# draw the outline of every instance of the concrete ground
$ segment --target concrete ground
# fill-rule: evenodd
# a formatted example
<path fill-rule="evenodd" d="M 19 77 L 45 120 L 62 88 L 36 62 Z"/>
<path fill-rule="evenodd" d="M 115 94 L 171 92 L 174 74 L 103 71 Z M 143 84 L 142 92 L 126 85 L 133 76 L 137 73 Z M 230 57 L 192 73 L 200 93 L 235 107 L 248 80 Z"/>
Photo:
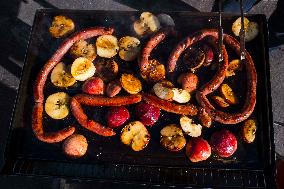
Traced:
<path fill-rule="evenodd" d="M 22 68 L 25 51 L 27 45 L 30 29 L 32 25 L 34 16 L 36 10 L 42 8 L 71 9 L 114 10 L 183 10 L 209 12 L 212 8 L 214 0 L 165 0 L 151 1 L 152 3 L 146 0 L 133 1 L 129 0 L 99 0 L 95 1 L 91 0 L 71 0 L 67 1 L 49 0 L 11 0 L 0 2 L 0 91 L 0 121 L 1 125 L 0 132 L 0 144 L 3 144 L 5 140 L 12 108 L 19 82 L 20 73 Z M 279 158 L 284 156 L 284 102 L 283 98 L 284 94 L 284 75 L 282 71 L 284 71 L 284 44 L 276 47 L 270 48 L 271 80 L 275 137 L 276 152 Z M 0 188 L 60 188 L 60 183 L 58 179 L 52 181 L 43 179 L 37 185 L 24 180 L 20 182 L 15 178 L 10 178 L 7 180 L 0 179 Z M 249 11 L 249 13 L 260 13 L 265 14 L 268 19 L 277 7 L 277 0 L 263 0 Z M 3 153 L 3 146 L 0 152 Z"/>

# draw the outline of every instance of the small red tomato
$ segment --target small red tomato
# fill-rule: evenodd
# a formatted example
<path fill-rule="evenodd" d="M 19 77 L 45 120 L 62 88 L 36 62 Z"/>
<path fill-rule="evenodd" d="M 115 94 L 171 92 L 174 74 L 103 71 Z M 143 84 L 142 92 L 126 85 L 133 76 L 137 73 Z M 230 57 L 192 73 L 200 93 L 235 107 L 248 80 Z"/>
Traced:
<path fill-rule="evenodd" d="M 135 109 L 136 115 L 143 124 L 147 126 L 151 126 L 155 123 L 156 123 L 159 118 L 160 114 L 160 109 L 156 107 L 146 103 L 142 102 L 137 105 Z"/>
<path fill-rule="evenodd" d="M 193 138 L 187 143 L 186 148 L 186 154 L 190 160 L 190 161 L 195 162 L 203 161 L 209 158 L 211 154 L 211 148 L 207 141 L 200 137 L 196 137 L 198 138 Z"/>
<path fill-rule="evenodd" d="M 230 156 L 236 151 L 237 147 L 237 140 L 234 134 L 229 131 L 225 129 L 223 129 L 221 130 L 216 132 L 212 134 L 210 142 L 213 151 L 217 153 L 220 157 L 228 157 Z"/>
<path fill-rule="evenodd" d="M 104 83 L 102 79 L 98 77 L 93 77 L 89 79 L 85 81 L 85 82 L 82 87 L 83 92 L 89 94 L 100 95 L 104 93 Z"/>
<path fill-rule="evenodd" d="M 125 107 L 121 106 L 122 107 L 113 107 L 107 112 L 106 117 L 107 123 L 109 127 L 114 128 L 121 126 L 128 120 L 130 116 L 129 112 Z"/>

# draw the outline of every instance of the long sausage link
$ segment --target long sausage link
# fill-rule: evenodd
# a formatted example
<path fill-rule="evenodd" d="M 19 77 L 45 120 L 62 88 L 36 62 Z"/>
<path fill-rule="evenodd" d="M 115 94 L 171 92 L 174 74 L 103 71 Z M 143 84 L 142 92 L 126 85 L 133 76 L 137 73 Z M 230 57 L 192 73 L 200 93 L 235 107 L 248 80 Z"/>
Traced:
<path fill-rule="evenodd" d="M 106 136 L 111 136 L 115 135 L 115 132 L 110 128 L 104 126 L 97 122 L 93 120 L 89 120 L 87 116 L 84 112 L 81 106 L 81 104 L 91 106 L 119 106 L 128 105 L 140 102 L 142 98 L 140 94 L 123 96 L 112 97 L 112 98 L 108 97 L 91 95 L 84 94 L 80 94 L 73 97 L 72 96 L 71 103 L 71 109 L 74 116 L 81 126 L 99 135 Z"/>

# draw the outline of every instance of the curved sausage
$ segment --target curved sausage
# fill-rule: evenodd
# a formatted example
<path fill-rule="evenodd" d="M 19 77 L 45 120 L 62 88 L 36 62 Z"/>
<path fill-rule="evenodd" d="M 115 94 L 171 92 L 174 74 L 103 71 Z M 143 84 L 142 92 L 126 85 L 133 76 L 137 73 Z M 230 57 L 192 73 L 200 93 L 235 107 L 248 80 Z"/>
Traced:
<path fill-rule="evenodd" d="M 44 142 L 51 143 L 59 142 L 63 140 L 74 133 L 75 129 L 76 128 L 72 127 L 66 128 L 56 132 L 44 133 L 42 122 L 42 116 L 43 108 L 44 96 L 43 92 L 45 83 L 49 74 L 54 67 L 59 63 L 62 58 L 76 41 L 86 39 L 100 35 L 108 34 L 112 34 L 114 30 L 111 28 L 99 27 L 96 27 L 83 30 L 69 38 L 64 42 L 61 45 L 54 54 L 44 66 L 39 73 L 36 80 L 34 88 L 34 99 L 35 103 L 32 116 L 32 127 L 33 131 L 38 139 Z"/>
<path fill-rule="evenodd" d="M 104 136 L 112 136 L 116 134 L 112 129 L 104 126 L 99 123 L 92 120 L 89 120 L 87 116 L 84 112 L 81 106 L 81 104 L 92 106 L 120 106 L 132 104 L 140 102 L 142 98 L 140 94 L 133 95 L 114 97 L 95 96 L 93 95 L 80 94 L 71 98 L 71 109 L 74 116 L 81 126 L 99 135 Z"/>
<path fill-rule="evenodd" d="M 167 28 L 159 31 L 151 37 L 145 45 L 143 49 L 142 50 L 140 58 L 138 64 L 139 62 L 139 67 L 141 72 L 143 72 L 147 71 L 148 67 L 148 64 L 149 58 L 153 49 L 162 41 L 166 38 L 165 37 L 171 34 L 175 34 L 175 32 L 173 28 Z"/>
<path fill-rule="evenodd" d="M 32 116 L 33 117 L 32 122 L 32 128 L 35 135 L 40 141 L 48 143 L 54 143 L 63 141 L 66 138 L 72 135 L 75 131 L 75 127 L 68 127 L 56 132 L 44 132 L 42 122 L 43 104 L 44 103 L 36 103 L 34 106 Z"/>
<path fill-rule="evenodd" d="M 86 114 L 84 112 L 79 102 L 74 98 L 75 97 L 71 98 L 71 102 L 70 102 L 72 113 L 81 126 L 99 135 L 104 136 L 112 136 L 116 134 L 111 128 L 105 127 L 99 123 L 96 122 L 92 120 L 88 120 L 88 118 Z"/>
<path fill-rule="evenodd" d="M 215 90 L 211 91 L 207 86 L 209 86 L 213 84 L 209 84 L 205 86 L 199 91 L 196 93 L 196 97 L 198 102 L 213 119 L 218 122 L 225 124 L 236 124 L 245 120 L 251 115 L 254 109 L 256 102 L 256 93 L 257 79 L 257 75 L 253 60 L 252 59 L 250 55 L 246 50 L 245 53 L 245 61 L 247 80 L 247 89 L 245 103 L 243 107 L 239 113 L 228 113 L 217 110 L 214 107 L 209 101 L 206 96 L 208 94 L 214 91 Z M 238 41 L 231 36 L 226 34 L 224 36 L 224 40 L 239 56 L 240 54 L 240 45 Z"/>
<path fill-rule="evenodd" d="M 79 94 L 74 97 L 80 104 L 82 104 L 92 106 L 120 106 L 138 103 L 139 102 L 141 101 L 142 97 L 140 94 L 129 95 L 123 96 L 107 97 L 95 95 L 81 94 Z"/>
<path fill-rule="evenodd" d="M 159 108 L 165 111 L 177 114 L 188 115 L 193 116 L 197 115 L 198 111 L 196 107 L 193 105 L 182 105 L 163 100 L 155 96 L 150 94 L 144 93 L 143 96 L 143 100 L 147 103 Z"/>
<path fill-rule="evenodd" d="M 48 61 L 41 70 L 38 75 L 35 83 L 34 90 L 34 98 L 35 102 L 42 102 L 43 104 L 44 98 L 43 89 L 48 76 L 52 69 L 60 62 L 62 58 L 68 51 L 76 41 L 80 40 L 84 40 L 90 38 L 101 35 L 112 34 L 114 30 L 114 29 L 110 28 L 100 27 L 93 27 L 95 28 L 90 28 L 83 30 L 69 38 L 60 45 L 60 46 L 54 54 Z"/>

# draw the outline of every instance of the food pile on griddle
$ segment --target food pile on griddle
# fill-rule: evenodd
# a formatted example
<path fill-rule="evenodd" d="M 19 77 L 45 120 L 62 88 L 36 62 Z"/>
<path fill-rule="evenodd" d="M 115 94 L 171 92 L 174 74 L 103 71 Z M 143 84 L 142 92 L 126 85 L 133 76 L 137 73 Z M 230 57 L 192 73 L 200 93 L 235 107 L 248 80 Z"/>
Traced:
<path fill-rule="evenodd" d="M 77 132 L 74 124 L 56 132 L 45 132 L 43 126 L 43 111 L 51 118 L 59 121 L 67 117 L 71 113 L 76 119 L 78 124 L 96 135 L 111 137 L 120 132 L 121 142 L 135 151 L 140 151 L 146 148 L 151 138 L 151 129 L 160 118 L 163 111 L 172 113 L 180 116 L 179 123 L 164 125 L 160 132 L 160 145 L 170 151 L 179 151 L 184 148 L 190 161 L 197 162 L 205 160 L 211 156 L 213 150 L 221 158 L 230 157 L 237 149 L 237 140 L 235 135 L 226 129 L 225 125 L 230 125 L 244 122 L 241 128 L 243 141 L 250 144 L 255 140 L 256 120 L 251 116 L 256 103 L 256 93 L 257 77 L 253 60 L 247 51 L 244 62 L 229 58 L 226 47 L 231 48 L 236 54 L 240 54 L 240 43 L 233 37 L 224 33 L 224 44 L 222 47 L 223 61 L 217 64 L 215 60 L 217 51 L 218 31 L 213 29 L 204 29 L 192 34 L 177 43 L 168 56 L 168 62 L 161 62 L 151 56 L 153 51 L 157 51 L 161 42 L 170 38 L 176 38 L 179 31 L 175 30 L 174 21 L 169 15 L 163 14 L 156 16 L 149 12 L 143 12 L 133 24 L 133 33 L 118 38 L 114 35 L 115 29 L 101 26 L 83 29 L 65 40 L 47 62 L 38 74 L 34 89 L 33 130 L 36 137 L 42 142 L 51 143 L 63 142 L 63 150 L 68 157 L 77 158 L 84 156 L 87 151 L 88 145 L 87 138 Z M 75 23 L 65 16 L 55 16 L 49 29 L 51 36 L 55 38 L 65 37 L 75 30 Z M 245 98 L 241 99 L 235 94 L 236 88 L 232 88 L 225 80 L 229 78 L 238 76 L 238 72 L 245 72 L 247 83 Z M 87 116 L 82 106 L 108 107 L 105 117 L 105 125 Z M 254 40 L 258 33 L 258 25 L 254 22 L 250 22 L 246 17 L 245 22 L 246 41 Z M 214 126 L 214 121 L 223 124 L 224 128 L 213 133 L 209 142 L 202 138 L 202 129 L 209 129 Z M 206 76 L 198 73 L 200 69 L 211 69 L 215 69 L 215 74 L 209 81 L 202 85 L 199 80 Z M 81 92 L 72 96 L 59 90 L 70 87 L 76 83 L 82 83 Z M 45 82 L 49 79 L 59 91 L 44 98 L 44 92 Z M 233 33 L 238 37 L 241 25 L 239 17 L 232 25 Z M 121 70 L 121 64 L 129 64 L 133 67 L 137 67 L 138 73 L 133 73 L 129 70 Z M 235 114 L 226 109 L 237 105 L 244 100 L 242 107 Z M 62 58 L 67 54 L 72 56 L 74 62 L 62 62 Z M 129 111 L 128 105 L 135 105 L 134 111 Z M 198 44 L 210 37 L 209 43 Z M 95 44 L 88 41 L 92 38 L 96 38 Z M 147 39 L 145 43 L 140 43 L 140 38 Z M 183 68 L 182 72 L 178 71 L 179 63 Z M 129 122 L 130 117 L 135 117 L 135 121 Z"/>

